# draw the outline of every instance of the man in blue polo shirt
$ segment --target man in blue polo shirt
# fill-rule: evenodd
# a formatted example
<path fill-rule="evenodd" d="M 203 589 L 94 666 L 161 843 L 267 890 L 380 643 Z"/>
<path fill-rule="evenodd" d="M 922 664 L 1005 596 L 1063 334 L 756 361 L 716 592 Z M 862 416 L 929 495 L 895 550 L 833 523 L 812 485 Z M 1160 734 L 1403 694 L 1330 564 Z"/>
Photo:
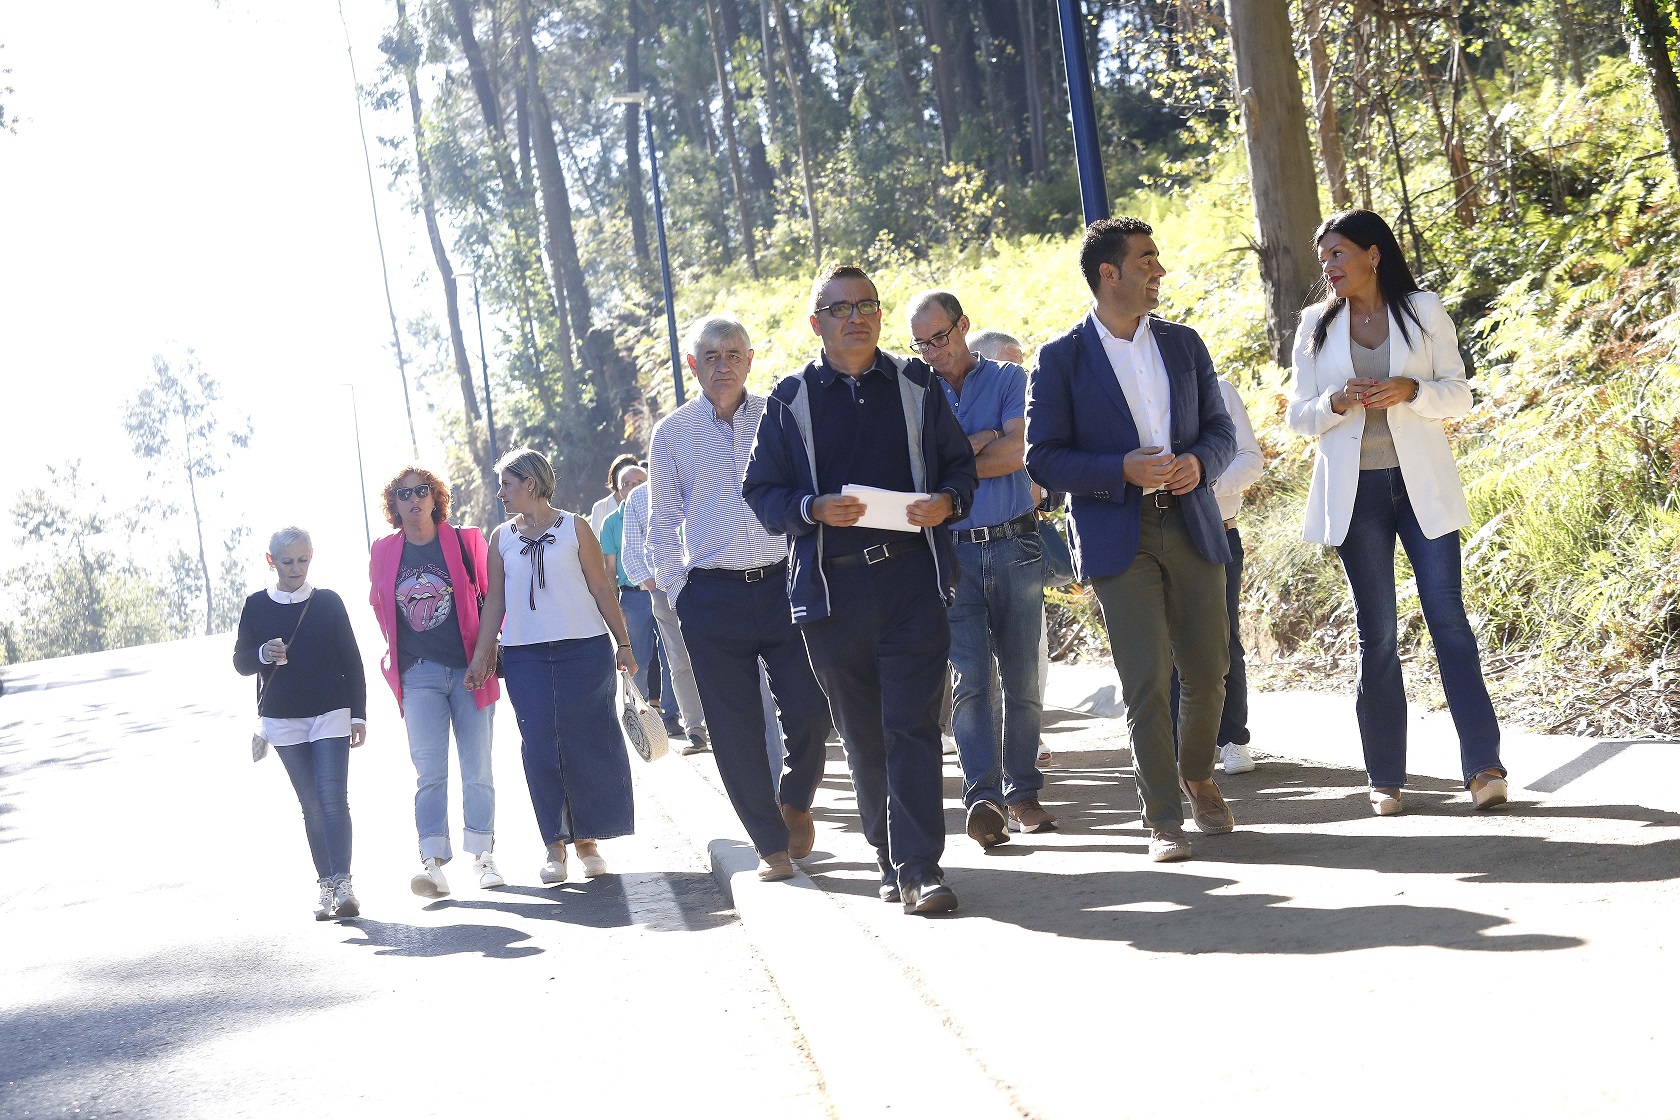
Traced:
<path fill-rule="evenodd" d="M 1041 724 L 1038 648 L 1043 624 L 1043 553 L 1028 476 L 1024 468 L 1026 375 L 1021 365 L 982 358 L 968 346 L 969 320 L 955 294 L 938 290 L 923 293 L 909 304 L 908 322 L 913 348 L 934 371 L 975 455 L 979 482 L 968 517 L 949 526 L 961 570 L 956 599 L 949 613 L 954 678 L 952 727 L 963 772 L 968 835 L 986 849 L 1007 842 L 1010 831 L 1034 832 L 1054 828 L 1054 819 L 1038 802 L 1044 779 L 1036 764 Z"/>

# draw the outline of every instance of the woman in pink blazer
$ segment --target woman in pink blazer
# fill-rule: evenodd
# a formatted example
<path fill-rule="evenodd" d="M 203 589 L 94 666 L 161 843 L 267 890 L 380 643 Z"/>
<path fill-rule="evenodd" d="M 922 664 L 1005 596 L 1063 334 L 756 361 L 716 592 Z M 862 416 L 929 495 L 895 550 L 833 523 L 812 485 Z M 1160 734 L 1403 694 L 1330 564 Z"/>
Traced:
<path fill-rule="evenodd" d="M 370 560 L 370 597 L 386 643 L 381 667 L 403 714 L 416 775 L 415 817 L 422 868 L 411 880 L 411 889 L 423 898 L 441 898 L 450 892 L 442 868 L 452 858 L 447 807 L 449 737 L 453 727 L 461 775 L 464 823 L 463 848 L 472 855 L 480 888 L 505 885 L 493 859 L 495 803 L 491 759 L 494 704 L 500 695 L 499 681 L 492 675 L 474 692 L 465 687 L 466 671 L 479 635 L 479 608 L 488 571 L 487 546 L 482 532 L 475 528 L 456 529 L 447 522 L 450 496 L 446 483 L 430 471 L 410 465 L 398 473 L 383 490 L 387 519 L 396 531 L 373 544 Z"/>

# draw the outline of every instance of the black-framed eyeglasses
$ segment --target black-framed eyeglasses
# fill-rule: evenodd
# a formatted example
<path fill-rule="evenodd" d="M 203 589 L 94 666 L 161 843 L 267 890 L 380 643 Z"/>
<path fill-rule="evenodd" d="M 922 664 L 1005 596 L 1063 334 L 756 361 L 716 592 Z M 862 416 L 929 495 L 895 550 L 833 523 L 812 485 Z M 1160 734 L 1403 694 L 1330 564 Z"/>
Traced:
<path fill-rule="evenodd" d="M 929 350 L 942 349 L 946 346 L 956 329 L 955 323 L 950 328 L 925 340 L 911 338 L 910 348 L 919 355 L 926 354 Z"/>
<path fill-rule="evenodd" d="M 407 501 L 414 497 L 426 498 L 432 494 L 432 488 L 430 484 L 423 483 L 413 487 L 399 487 L 393 493 L 397 501 Z"/>
<path fill-rule="evenodd" d="M 831 317 L 844 320 L 851 317 L 854 310 L 866 317 L 879 313 L 882 309 L 882 302 L 876 298 L 857 301 L 840 301 L 816 308 L 816 312 L 827 312 Z"/>

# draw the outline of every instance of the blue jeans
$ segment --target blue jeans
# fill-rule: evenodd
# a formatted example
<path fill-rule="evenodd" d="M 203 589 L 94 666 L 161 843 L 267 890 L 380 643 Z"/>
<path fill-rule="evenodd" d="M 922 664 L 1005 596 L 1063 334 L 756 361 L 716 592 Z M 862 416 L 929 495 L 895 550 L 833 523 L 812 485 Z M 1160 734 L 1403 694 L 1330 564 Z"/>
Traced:
<path fill-rule="evenodd" d="M 638 667 L 633 679 L 643 698 L 653 702 L 673 696 L 668 666 L 661 650 L 656 619 L 653 610 L 652 593 L 645 589 L 619 586 L 619 599 L 625 618 L 633 654 Z M 661 687 L 649 693 L 650 671 L 657 664 L 661 669 L 656 683 Z M 664 701 L 662 706 L 672 718 L 678 714 L 675 700 Z"/>
<path fill-rule="evenodd" d="M 1464 781 L 1489 768 L 1504 773 L 1499 754 L 1500 730 L 1481 672 L 1476 638 L 1466 616 L 1462 593 L 1460 542 L 1456 531 L 1432 540 L 1424 535 L 1413 512 L 1399 468 L 1362 471 L 1347 537 L 1337 550 L 1355 601 L 1360 656 L 1356 709 L 1370 784 L 1380 788 L 1401 788 L 1406 778 L 1406 702 L 1397 642 L 1397 601 L 1394 564 L 1395 540 L 1402 544 L 1414 570 L 1421 607 L 1435 647 L 1444 690 L 1459 738 Z"/>
<path fill-rule="evenodd" d="M 448 824 L 449 731 L 453 726 L 461 773 L 464 824 L 463 849 L 475 856 L 493 849 L 495 800 L 491 756 L 494 705 L 480 709 L 464 685 L 465 671 L 422 659 L 402 672 L 403 710 L 411 757 L 416 771 L 415 818 L 421 858 L 448 862 L 452 857 Z"/>
<path fill-rule="evenodd" d="M 1045 783 L 1036 763 L 1042 716 L 1038 653 L 1043 624 L 1043 544 L 1037 530 L 1015 538 L 955 545 L 960 571 L 956 602 L 949 612 L 951 635 L 950 663 L 954 671 L 952 728 L 964 774 L 964 804 L 970 806 L 981 800 L 1014 804 L 1037 795 Z"/>
<path fill-rule="evenodd" d="M 342 879 L 350 874 L 352 843 L 352 826 L 347 800 L 349 737 L 340 737 L 275 748 L 298 797 L 304 820 L 307 840 L 318 879 Z"/>
<path fill-rule="evenodd" d="M 604 634 L 593 637 L 503 647 L 506 691 L 515 711 L 522 740 L 522 754 L 528 786 L 543 842 L 612 838 L 634 832 L 634 804 L 628 754 L 616 708 L 617 681 L 612 637 Z"/>

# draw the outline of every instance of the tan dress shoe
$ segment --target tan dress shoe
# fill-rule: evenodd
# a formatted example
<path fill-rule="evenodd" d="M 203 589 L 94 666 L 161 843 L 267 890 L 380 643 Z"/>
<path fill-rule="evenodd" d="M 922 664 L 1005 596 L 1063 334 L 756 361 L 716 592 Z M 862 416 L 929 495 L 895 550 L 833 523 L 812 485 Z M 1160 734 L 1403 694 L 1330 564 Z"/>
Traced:
<path fill-rule="evenodd" d="M 802 811 L 784 804 L 779 807 L 789 833 L 789 844 L 788 855 L 794 859 L 803 859 L 813 851 L 815 837 L 814 816 L 810 811 Z"/>
<path fill-rule="evenodd" d="M 763 856 L 757 874 L 761 881 L 771 882 L 791 879 L 796 873 L 789 853 L 785 851 Z"/>
<path fill-rule="evenodd" d="M 1186 781 L 1181 781 L 1181 788 L 1189 801 L 1193 818 L 1200 831 L 1206 835 L 1232 833 L 1235 825 L 1233 814 L 1220 792 L 1211 780 L 1203 784 L 1205 792 L 1198 792 Z"/>

